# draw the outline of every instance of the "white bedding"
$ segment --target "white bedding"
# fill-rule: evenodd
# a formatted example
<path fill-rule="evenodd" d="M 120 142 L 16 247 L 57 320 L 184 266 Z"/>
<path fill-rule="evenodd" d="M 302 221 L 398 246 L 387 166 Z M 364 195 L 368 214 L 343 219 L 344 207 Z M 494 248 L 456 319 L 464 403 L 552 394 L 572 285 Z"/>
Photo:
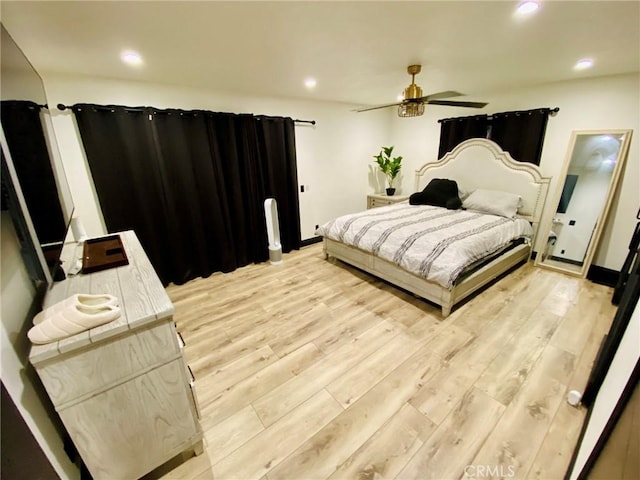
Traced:
<path fill-rule="evenodd" d="M 413 273 L 450 289 L 461 272 L 474 262 L 503 248 L 512 240 L 523 237 L 531 238 L 533 231 L 528 221 L 520 218 L 513 219 L 461 210 L 450 210 L 438 207 L 402 203 L 342 216 L 319 227 L 317 234 L 364 250 L 391 262 Z"/>

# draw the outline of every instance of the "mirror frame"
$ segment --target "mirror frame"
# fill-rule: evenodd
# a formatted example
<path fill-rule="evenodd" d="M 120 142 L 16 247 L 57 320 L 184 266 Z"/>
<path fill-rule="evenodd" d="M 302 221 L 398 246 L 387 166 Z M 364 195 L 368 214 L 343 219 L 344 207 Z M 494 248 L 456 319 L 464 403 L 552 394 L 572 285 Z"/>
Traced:
<path fill-rule="evenodd" d="M 553 199 L 551 203 L 554 207 L 546 216 L 541 232 L 547 232 L 543 238 L 548 238 L 548 233 L 552 230 L 553 220 L 557 213 L 569 167 L 575 148 L 578 137 L 584 135 L 625 135 L 617 155 L 616 163 L 611 176 L 603 206 L 596 220 L 596 224 L 586 250 L 582 265 L 578 268 L 563 267 L 556 264 L 546 264 L 543 260 L 543 252 L 546 247 L 546 242 L 540 247 L 535 260 L 535 266 L 541 267 L 558 271 L 583 278 L 585 278 L 590 267 L 608 216 L 613 199 L 619 185 L 621 176 L 628 154 L 633 129 L 612 129 L 608 130 L 573 130 L 561 172 L 558 175 L 558 183 Z"/>

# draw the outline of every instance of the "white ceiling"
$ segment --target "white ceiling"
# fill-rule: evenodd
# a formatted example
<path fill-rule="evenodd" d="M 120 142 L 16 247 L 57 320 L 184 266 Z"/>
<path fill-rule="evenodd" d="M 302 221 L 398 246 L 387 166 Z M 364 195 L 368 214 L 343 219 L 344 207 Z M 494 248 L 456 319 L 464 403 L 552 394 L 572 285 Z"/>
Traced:
<path fill-rule="evenodd" d="M 482 93 L 543 83 L 640 71 L 640 1 L 543 1 L 541 9 L 527 19 L 514 16 L 516 1 L 366 2 L 275 2 L 153 1 L 17 2 L 3 0 L 0 4 L 1 21 L 40 73 L 54 72 L 156 82 L 272 96 L 300 97 L 360 104 L 390 103 L 411 82 L 405 68 L 411 63 L 423 64 L 423 71 L 416 79 L 426 94 L 450 89 L 469 94 L 468 100 L 482 100 Z M 143 56 L 145 64 L 135 69 L 122 63 L 118 57 L 123 49 L 134 49 Z M 571 67 L 582 57 L 594 58 L 595 68 L 577 73 Z M 307 91 L 302 82 L 312 76 L 319 82 L 313 91 Z"/>

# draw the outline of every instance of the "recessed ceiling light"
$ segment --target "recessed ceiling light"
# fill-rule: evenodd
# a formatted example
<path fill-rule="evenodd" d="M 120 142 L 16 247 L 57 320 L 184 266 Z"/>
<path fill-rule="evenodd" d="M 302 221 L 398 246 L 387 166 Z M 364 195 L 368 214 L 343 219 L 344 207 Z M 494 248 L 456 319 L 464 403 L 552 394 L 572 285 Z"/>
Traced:
<path fill-rule="evenodd" d="M 126 51 L 122 52 L 121 57 L 122 61 L 128 64 L 133 65 L 138 65 L 142 64 L 142 59 L 140 55 L 136 52 L 132 51 Z"/>
<path fill-rule="evenodd" d="M 317 86 L 317 82 L 316 80 L 312 78 L 309 78 L 305 80 L 305 85 L 308 89 L 312 89 Z"/>
<path fill-rule="evenodd" d="M 582 59 L 577 62 L 573 68 L 576 70 L 582 70 L 587 69 L 593 67 L 594 63 L 592 59 Z"/>
<path fill-rule="evenodd" d="M 523 15 L 531 14 L 536 11 L 540 8 L 540 4 L 538 2 L 530 0 L 525 0 L 518 5 L 517 9 L 517 13 Z"/>

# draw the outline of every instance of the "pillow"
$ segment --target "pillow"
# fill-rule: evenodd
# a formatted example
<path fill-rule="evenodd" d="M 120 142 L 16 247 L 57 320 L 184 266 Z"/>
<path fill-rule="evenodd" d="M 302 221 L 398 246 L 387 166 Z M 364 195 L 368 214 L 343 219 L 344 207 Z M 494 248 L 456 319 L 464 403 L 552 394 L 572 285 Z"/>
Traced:
<path fill-rule="evenodd" d="M 462 202 L 459 197 L 457 184 L 454 180 L 440 179 L 432 179 L 422 192 L 416 192 L 410 196 L 409 201 L 410 205 L 429 205 L 443 207 L 454 210 L 458 209 L 462 206 Z"/>
<path fill-rule="evenodd" d="M 459 184 L 458 187 L 458 196 L 460 199 L 460 200 L 464 202 L 464 201 L 468 196 L 471 192 L 466 190 L 462 187 Z"/>
<path fill-rule="evenodd" d="M 521 197 L 515 194 L 501 191 L 487 190 L 477 189 L 470 194 L 464 201 L 462 207 L 466 209 L 488 214 L 497 215 L 509 218 L 515 218 L 519 206 L 521 202 Z"/>

